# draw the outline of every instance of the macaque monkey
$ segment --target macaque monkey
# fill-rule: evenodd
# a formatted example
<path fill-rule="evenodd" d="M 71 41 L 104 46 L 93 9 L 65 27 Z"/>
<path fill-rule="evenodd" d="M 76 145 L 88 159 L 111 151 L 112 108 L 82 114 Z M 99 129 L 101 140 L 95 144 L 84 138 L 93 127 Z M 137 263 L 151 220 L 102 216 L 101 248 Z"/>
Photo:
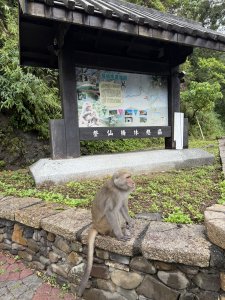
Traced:
<path fill-rule="evenodd" d="M 93 202 L 91 211 L 92 215 L 92 227 L 89 232 L 88 239 L 88 253 L 86 269 L 79 288 L 78 293 L 79 296 L 82 296 L 90 275 L 93 263 L 94 247 L 95 239 L 97 234 L 107 235 L 115 237 L 119 240 L 124 241 L 128 240 L 132 237 L 128 234 L 127 229 L 129 229 L 133 226 L 133 222 L 131 218 L 128 213 L 128 197 L 131 192 L 135 189 L 135 184 L 130 175 L 127 171 L 119 171 L 115 172 L 111 179 L 109 179 L 97 193 Z"/>

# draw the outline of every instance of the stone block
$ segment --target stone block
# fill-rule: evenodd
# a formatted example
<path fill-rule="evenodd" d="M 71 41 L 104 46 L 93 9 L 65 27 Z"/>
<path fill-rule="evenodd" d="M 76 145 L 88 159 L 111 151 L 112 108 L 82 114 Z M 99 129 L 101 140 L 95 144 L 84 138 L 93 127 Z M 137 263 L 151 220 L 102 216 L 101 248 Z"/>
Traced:
<path fill-rule="evenodd" d="M 75 252 L 71 252 L 67 257 L 67 262 L 72 265 L 75 266 L 81 263 L 83 260 L 82 256 L 79 255 Z"/>
<path fill-rule="evenodd" d="M 130 257 L 121 255 L 114 253 L 110 253 L 110 259 L 114 261 L 119 262 L 119 263 L 129 265 L 130 261 Z"/>
<path fill-rule="evenodd" d="M 116 290 L 116 286 L 112 281 L 108 280 L 101 279 L 97 279 L 96 284 L 97 282 L 97 287 L 100 289 L 104 290 L 109 291 L 112 293 L 114 293 Z"/>
<path fill-rule="evenodd" d="M 41 227 L 41 220 L 52 215 L 55 215 L 68 208 L 68 207 L 62 204 L 54 203 L 50 203 L 43 201 L 42 202 L 38 204 L 34 207 L 31 206 L 15 212 L 15 220 L 21 223 L 26 225 L 37 229 Z"/>
<path fill-rule="evenodd" d="M 31 239 L 28 239 L 26 240 L 28 248 L 35 252 L 38 252 L 39 250 L 39 246 L 37 242 L 35 240 Z"/>
<path fill-rule="evenodd" d="M 215 245 L 212 245 L 210 249 L 211 251 L 210 267 L 213 267 L 221 269 L 225 269 L 225 255 L 224 250 Z"/>
<path fill-rule="evenodd" d="M 109 259 L 109 253 L 110 252 L 99 249 L 95 249 L 96 253 L 96 255 L 98 258 L 106 260 Z"/>
<path fill-rule="evenodd" d="M 119 270 L 116 270 L 112 272 L 111 277 L 112 282 L 116 285 L 125 289 L 127 289 L 129 290 L 137 288 L 139 286 L 143 279 L 143 276 L 137 273 L 133 272 L 127 272 Z"/>
<path fill-rule="evenodd" d="M 143 257 L 141 256 L 137 257 L 135 257 L 131 260 L 130 267 L 135 270 L 149 274 L 154 274 L 156 273 L 156 269 L 153 264 Z"/>
<path fill-rule="evenodd" d="M 62 257 L 60 256 L 54 252 L 52 251 L 50 252 L 49 253 L 49 261 L 50 259 L 51 263 L 55 263 L 59 261 L 58 260 Z"/>
<path fill-rule="evenodd" d="M 221 288 L 224 292 L 225 290 L 225 273 L 223 272 L 221 272 L 220 275 Z"/>
<path fill-rule="evenodd" d="M 54 242 L 55 240 L 55 236 L 56 238 L 55 234 L 49 232 L 47 235 L 47 240 L 51 242 Z"/>
<path fill-rule="evenodd" d="M 18 253 L 19 257 L 20 257 L 26 261 L 31 262 L 32 260 L 32 255 L 28 253 L 25 251 L 18 251 Z"/>
<path fill-rule="evenodd" d="M 82 252 L 82 248 L 83 250 L 82 245 L 80 242 L 74 241 L 75 242 L 71 242 L 70 247 L 71 245 L 71 250 L 75 251 L 76 252 Z"/>
<path fill-rule="evenodd" d="M 11 198 L 10 198 L 5 201 L 0 201 L 0 218 L 4 218 L 13 221 L 15 220 L 15 213 L 19 210 L 32 206 L 33 210 L 35 210 L 35 206 L 34 205 L 42 202 L 42 200 L 40 199 L 25 197 L 27 198 L 17 198 L 13 197 Z"/>
<path fill-rule="evenodd" d="M 210 249 L 211 243 L 206 240 L 204 233 L 204 226 L 200 225 L 179 225 L 171 223 L 161 222 L 151 222 L 149 227 L 146 233 L 141 245 L 143 256 L 148 259 L 156 260 L 164 262 L 176 263 L 180 263 L 192 266 L 208 267 L 210 259 Z"/>
<path fill-rule="evenodd" d="M 110 249 L 111 252 L 119 254 L 126 256 L 133 256 L 134 251 L 134 247 L 138 248 L 139 252 L 140 250 L 140 243 L 137 244 L 137 240 L 142 233 L 146 228 L 147 225 L 148 227 L 149 222 L 144 220 L 135 220 L 134 228 L 132 228 L 131 237 L 132 238 L 128 241 L 124 242 L 125 241 L 120 241 L 113 237 L 97 235 L 95 243 L 96 247 L 107 251 Z M 88 229 L 87 229 L 82 233 L 81 237 L 82 243 L 87 244 Z"/>
<path fill-rule="evenodd" d="M 65 182 L 82 180 L 84 178 L 98 178 L 106 176 L 113 173 L 118 170 L 125 169 L 131 170 L 135 174 L 156 172 L 177 169 L 194 167 L 206 164 L 207 165 L 214 163 L 214 156 L 201 149 L 197 149 L 169 150 L 165 149 L 163 150 L 155 150 L 138 152 L 97 155 L 91 156 L 93 155 L 84 156 L 73 159 L 63 159 L 59 160 L 45 159 L 40 160 L 30 167 L 31 173 L 37 185 L 41 184 L 47 181 L 55 184 Z"/>
<path fill-rule="evenodd" d="M 143 212 L 145 213 L 140 213 L 135 215 L 135 218 L 138 219 L 144 219 L 150 221 L 162 221 L 162 213 L 151 213 Z"/>
<path fill-rule="evenodd" d="M 214 291 L 216 292 L 220 290 L 220 279 L 219 274 L 209 274 L 201 272 L 200 272 L 192 278 L 193 282 L 199 287 L 203 290 L 210 291 Z"/>
<path fill-rule="evenodd" d="M 70 272 L 70 267 L 68 265 L 64 264 L 61 265 L 53 264 L 51 266 L 53 272 L 65 278 L 69 277 L 68 276 L 69 270 Z"/>
<path fill-rule="evenodd" d="M 1 194 L 0 197 L 0 201 L 6 201 L 6 200 L 14 198 L 13 196 L 5 196 Z"/>
<path fill-rule="evenodd" d="M 112 261 L 106 261 L 105 264 L 106 265 L 110 267 L 110 271 L 112 269 L 116 269 L 125 271 L 129 272 L 130 270 L 129 266 L 122 264 Z"/>
<path fill-rule="evenodd" d="M 44 266 L 41 262 L 37 261 L 33 261 L 30 263 L 31 267 L 32 267 L 39 270 L 45 270 L 45 264 Z"/>
<path fill-rule="evenodd" d="M 0 234 L 0 243 L 2 243 L 4 239 L 4 234 Z"/>
<path fill-rule="evenodd" d="M 120 287 L 118 287 L 117 290 L 118 293 L 127 299 L 131 300 L 135 300 L 138 299 L 138 296 L 136 292 L 134 291 L 136 290 L 127 290 Z"/>
<path fill-rule="evenodd" d="M 214 292 L 202 291 L 204 292 L 200 292 L 198 296 L 198 299 L 201 300 L 222 300 L 224 299 L 220 299 L 219 294 Z"/>
<path fill-rule="evenodd" d="M 176 269 L 176 265 L 171 263 L 167 263 L 158 261 L 157 260 L 154 264 L 157 270 L 166 271 L 171 271 Z"/>
<path fill-rule="evenodd" d="M 118 293 L 111 293 L 103 290 L 97 289 L 95 289 L 85 290 L 83 298 L 86 300 L 125 300 L 128 299 L 124 297 Z"/>
<path fill-rule="evenodd" d="M 62 238 L 63 237 L 58 237 L 57 235 L 55 242 L 54 243 L 55 247 L 56 247 L 62 251 L 68 254 L 68 253 L 72 252 L 71 251 L 68 241 Z"/>
<path fill-rule="evenodd" d="M 158 278 L 166 285 L 172 288 L 177 290 L 184 289 L 188 287 L 190 283 L 186 276 L 181 272 L 179 271 L 166 272 L 164 271 L 159 271 L 157 274 Z"/>
<path fill-rule="evenodd" d="M 60 235 L 64 237 L 65 239 L 72 240 L 72 241 L 76 240 L 76 235 L 84 228 L 89 224 L 91 223 L 91 215 L 90 211 L 83 209 L 72 208 L 67 210 L 43 219 L 41 221 L 41 225 L 43 229 L 56 235 Z"/>
<path fill-rule="evenodd" d="M 225 206 L 217 204 L 214 205 L 210 207 L 208 207 L 204 213 L 205 219 L 205 224 L 208 237 L 211 242 L 216 245 L 222 248 L 223 249 L 225 249 Z"/>
<path fill-rule="evenodd" d="M 93 264 L 93 266 L 91 272 L 91 276 L 95 277 L 96 278 L 105 279 L 109 279 L 110 277 L 109 273 L 109 269 L 108 267 L 103 265 Z"/>
<path fill-rule="evenodd" d="M 24 229 L 21 225 L 17 224 L 16 225 L 15 223 L 13 232 L 12 237 L 12 241 L 24 246 L 27 246 L 27 239 L 24 238 L 23 233 Z"/>
<path fill-rule="evenodd" d="M 143 281 L 139 287 L 137 289 L 137 293 L 143 295 L 149 299 L 160 300 L 177 300 L 179 297 L 180 293 L 177 291 L 170 288 L 166 286 L 162 283 L 156 279 L 152 276 L 148 275 L 146 275 Z"/>
<path fill-rule="evenodd" d="M 80 284 L 80 280 L 81 276 L 83 276 L 85 268 L 85 264 L 83 263 L 79 264 L 79 265 L 72 267 L 68 275 L 69 281 L 70 281 L 76 284 Z"/>

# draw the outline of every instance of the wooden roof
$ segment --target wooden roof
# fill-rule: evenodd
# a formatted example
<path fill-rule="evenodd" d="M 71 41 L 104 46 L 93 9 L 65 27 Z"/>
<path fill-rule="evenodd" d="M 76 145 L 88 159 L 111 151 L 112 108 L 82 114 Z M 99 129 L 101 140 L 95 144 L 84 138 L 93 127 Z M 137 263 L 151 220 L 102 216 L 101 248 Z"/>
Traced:
<path fill-rule="evenodd" d="M 23 65 L 23 51 L 33 51 L 32 46 L 37 53 L 44 44 L 49 44 L 48 39 L 52 39 L 53 31 L 50 32 L 50 24 L 53 28 L 57 24 L 61 23 L 76 26 L 84 30 L 84 28 L 94 35 L 97 34 L 95 30 L 99 30 L 118 35 L 118 36 L 125 35 L 143 39 L 151 40 L 153 44 L 158 41 L 185 47 L 201 47 L 221 51 L 225 51 L 225 36 L 221 33 L 202 27 L 200 23 L 157 11 L 153 9 L 133 4 L 120 0 L 23 0 L 19 0 L 20 6 L 20 36 L 21 62 Z M 30 64 L 29 62 L 24 64 Z"/>

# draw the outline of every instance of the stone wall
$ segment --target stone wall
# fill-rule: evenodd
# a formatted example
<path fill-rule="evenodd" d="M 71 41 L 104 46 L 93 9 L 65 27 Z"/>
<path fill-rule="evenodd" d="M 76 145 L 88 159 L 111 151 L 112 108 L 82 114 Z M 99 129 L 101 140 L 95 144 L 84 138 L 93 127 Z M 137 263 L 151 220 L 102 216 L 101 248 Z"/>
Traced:
<path fill-rule="evenodd" d="M 125 242 L 109 237 L 97 236 L 94 263 L 88 288 L 85 292 L 84 299 L 97 300 L 122 300 L 144 299 L 157 300 L 225 300 L 225 253 L 223 249 L 224 244 L 219 241 L 224 240 L 223 231 L 225 227 L 221 226 L 224 216 L 224 207 L 216 205 L 206 211 L 206 215 L 208 235 L 212 238 L 216 236 L 214 244 L 209 241 L 203 225 L 186 225 L 167 223 L 146 218 L 136 219 L 131 240 Z M 33 267 L 57 278 L 58 283 L 70 283 L 71 289 L 75 294 L 77 285 L 83 273 L 86 260 L 87 246 L 87 235 L 91 222 L 90 212 L 84 209 L 70 208 L 54 203 L 46 203 L 39 199 L 6 197 L 0 195 L 0 250 L 6 250 L 28 262 Z"/>

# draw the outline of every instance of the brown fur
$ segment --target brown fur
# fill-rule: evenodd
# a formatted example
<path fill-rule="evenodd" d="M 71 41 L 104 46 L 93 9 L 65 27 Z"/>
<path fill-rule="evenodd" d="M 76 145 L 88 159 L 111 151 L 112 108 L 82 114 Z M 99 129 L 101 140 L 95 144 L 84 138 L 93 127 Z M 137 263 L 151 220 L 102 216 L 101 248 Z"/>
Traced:
<path fill-rule="evenodd" d="M 126 231 L 126 223 L 130 228 L 132 225 L 132 220 L 129 216 L 128 211 L 128 197 L 130 193 L 134 190 L 135 184 L 130 175 L 127 171 L 119 171 L 114 174 L 112 178 L 106 182 L 96 195 L 94 200 L 92 204 L 92 219 L 93 225 L 89 232 L 88 239 L 88 249 L 87 266 L 78 291 L 78 295 L 82 296 L 91 272 L 93 261 L 94 248 L 95 238 L 98 233 L 104 235 L 108 235 L 116 237 L 119 240 L 127 240 L 131 238 Z"/>

